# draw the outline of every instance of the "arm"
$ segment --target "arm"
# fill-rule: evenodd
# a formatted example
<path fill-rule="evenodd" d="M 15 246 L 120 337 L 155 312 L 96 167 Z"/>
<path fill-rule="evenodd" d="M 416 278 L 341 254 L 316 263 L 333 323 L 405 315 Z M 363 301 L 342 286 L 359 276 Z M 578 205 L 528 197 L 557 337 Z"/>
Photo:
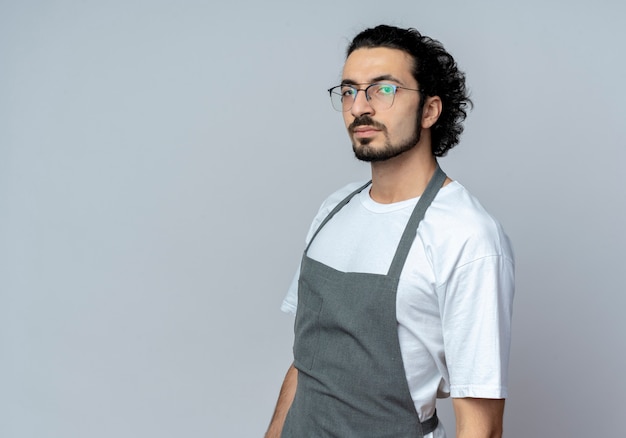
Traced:
<path fill-rule="evenodd" d="M 503 418 L 505 399 L 465 398 L 453 398 L 453 403 L 456 419 L 456 434 L 457 438 L 502 438 Z"/>
<path fill-rule="evenodd" d="M 288 370 L 281 388 L 276 407 L 268 429 L 265 435 L 265 438 L 280 438 L 284 422 L 295 395 L 297 384 L 298 371 L 292 364 Z"/>

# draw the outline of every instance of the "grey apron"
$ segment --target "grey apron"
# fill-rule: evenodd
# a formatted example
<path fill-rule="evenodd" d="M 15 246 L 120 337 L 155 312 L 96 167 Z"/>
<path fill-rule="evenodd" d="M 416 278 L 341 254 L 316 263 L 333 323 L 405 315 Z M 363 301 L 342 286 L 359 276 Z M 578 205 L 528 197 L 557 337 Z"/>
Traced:
<path fill-rule="evenodd" d="M 402 236 L 387 275 L 338 271 L 308 257 L 306 247 L 302 261 L 298 292 L 298 304 L 295 322 L 294 365 L 298 370 L 297 390 L 283 427 L 282 438 L 332 437 L 341 438 L 421 438 L 435 429 L 438 423 L 436 415 L 421 424 L 408 388 L 399 344 L 396 313 L 396 294 L 401 272 L 416 235 L 419 223 L 447 176 L 438 166 L 436 171 L 413 211 Z M 358 193 L 367 187 L 368 183 L 349 195 L 332 210 L 318 228 L 311 241 L 325 224 Z"/>

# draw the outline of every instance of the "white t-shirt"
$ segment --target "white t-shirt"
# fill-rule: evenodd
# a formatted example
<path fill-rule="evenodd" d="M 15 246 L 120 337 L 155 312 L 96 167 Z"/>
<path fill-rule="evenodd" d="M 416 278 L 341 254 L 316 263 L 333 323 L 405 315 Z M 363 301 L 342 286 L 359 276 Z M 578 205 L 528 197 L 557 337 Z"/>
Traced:
<path fill-rule="evenodd" d="M 510 242 L 500 225 L 460 183 L 454 181 L 441 188 L 422 221 L 400 277 L 396 301 L 399 340 L 409 388 L 421 422 L 431 417 L 435 410 L 436 398 L 453 397 L 501 398 L 507 397 L 507 376 L 514 281 L 514 262 Z M 340 271 L 386 274 L 408 220 L 419 198 L 388 204 L 376 203 L 369 195 L 369 188 L 365 189 L 358 194 L 329 221 L 315 238 L 308 251 L 309 257 Z M 312 224 L 307 237 L 307 244 L 321 222 L 336 205 L 363 183 L 353 183 L 334 193 L 322 205 Z M 284 312 L 295 313 L 297 308 L 297 289 L 298 269 L 281 308 Z M 432 438 L 446 437 L 441 424 Z"/>

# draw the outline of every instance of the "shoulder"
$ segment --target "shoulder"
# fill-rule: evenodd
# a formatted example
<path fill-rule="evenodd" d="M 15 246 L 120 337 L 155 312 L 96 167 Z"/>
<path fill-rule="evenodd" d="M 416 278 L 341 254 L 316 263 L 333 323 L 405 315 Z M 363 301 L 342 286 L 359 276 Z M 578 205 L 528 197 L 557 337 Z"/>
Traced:
<path fill-rule="evenodd" d="M 426 234 L 432 237 L 432 241 L 436 247 L 444 247 L 457 252 L 461 259 L 456 261 L 460 263 L 467 262 L 483 257 L 494 256 L 501 256 L 512 261 L 513 255 L 511 244 L 501 225 L 466 188 L 457 181 L 453 182 L 442 188 L 429 209 L 425 220 L 424 227 Z"/>

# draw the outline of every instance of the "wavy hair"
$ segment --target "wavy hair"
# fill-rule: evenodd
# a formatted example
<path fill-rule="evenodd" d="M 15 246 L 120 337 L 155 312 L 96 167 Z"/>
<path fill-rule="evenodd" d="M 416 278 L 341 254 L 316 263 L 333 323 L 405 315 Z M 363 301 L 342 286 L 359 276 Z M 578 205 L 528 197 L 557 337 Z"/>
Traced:
<path fill-rule="evenodd" d="M 432 150 L 433 155 L 440 157 L 445 156 L 450 149 L 458 144 L 463 128 L 463 122 L 467 115 L 467 109 L 473 107 L 465 82 L 465 74 L 458 68 L 454 59 L 444 48 L 440 42 L 429 37 L 421 35 L 417 30 L 412 28 L 406 29 L 385 25 L 381 25 L 364 30 L 355 37 L 347 48 L 346 58 L 354 51 L 361 48 L 374 48 L 381 47 L 401 50 L 409 54 L 414 60 L 412 73 L 418 84 L 423 102 L 423 96 L 438 96 L 442 102 L 442 112 L 439 118 L 431 128 Z"/>

